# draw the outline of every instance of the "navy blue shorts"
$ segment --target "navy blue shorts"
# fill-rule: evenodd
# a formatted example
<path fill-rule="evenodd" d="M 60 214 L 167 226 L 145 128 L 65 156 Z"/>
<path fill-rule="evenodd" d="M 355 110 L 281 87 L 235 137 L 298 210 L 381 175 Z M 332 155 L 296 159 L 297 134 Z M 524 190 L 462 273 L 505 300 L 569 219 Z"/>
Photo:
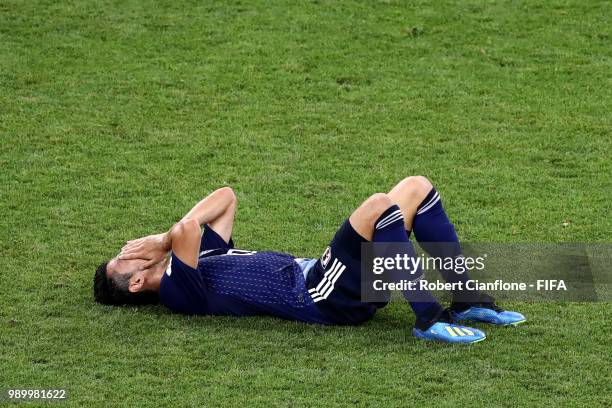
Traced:
<path fill-rule="evenodd" d="M 321 311 L 337 324 L 359 324 L 372 318 L 378 308 L 382 307 L 387 303 L 370 303 L 361 301 L 361 278 L 362 244 L 368 241 L 358 234 L 347 219 L 342 224 L 319 260 L 308 274 L 306 283 L 310 294 Z"/>

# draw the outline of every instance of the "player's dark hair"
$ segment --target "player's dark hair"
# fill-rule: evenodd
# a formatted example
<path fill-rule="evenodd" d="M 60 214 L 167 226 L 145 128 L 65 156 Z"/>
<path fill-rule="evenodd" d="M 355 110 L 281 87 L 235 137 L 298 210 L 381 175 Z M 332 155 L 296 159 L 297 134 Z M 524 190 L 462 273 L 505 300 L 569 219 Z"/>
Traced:
<path fill-rule="evenodd" d="M 123 274 L 117 274 L 112 278 L 107 277 L 107 269 L 108 261 L 99 265 L 95 272 L 94 281 L 94 298 L 96 302 L 108 305 L 139 305 L 155 303 L 159 303 L 159 297 L 157 293 L 153 291 L 129 292 L 129 280 L 132 275 L 131 273 Z"/>

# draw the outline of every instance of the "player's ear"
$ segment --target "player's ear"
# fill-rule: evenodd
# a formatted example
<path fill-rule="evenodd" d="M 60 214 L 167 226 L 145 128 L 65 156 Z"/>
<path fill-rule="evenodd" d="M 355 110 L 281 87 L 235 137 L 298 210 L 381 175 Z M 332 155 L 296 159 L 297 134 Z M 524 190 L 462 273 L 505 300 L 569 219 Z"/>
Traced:
<path fill-rule="evenodd" d="M 134 293 L 139 292 L 143 290 L 144 283 L 145 281 L 144 273 L 143 271 L 139 271 L 134 273 L 130 279 L 128 288 L 130 293 Z"/>

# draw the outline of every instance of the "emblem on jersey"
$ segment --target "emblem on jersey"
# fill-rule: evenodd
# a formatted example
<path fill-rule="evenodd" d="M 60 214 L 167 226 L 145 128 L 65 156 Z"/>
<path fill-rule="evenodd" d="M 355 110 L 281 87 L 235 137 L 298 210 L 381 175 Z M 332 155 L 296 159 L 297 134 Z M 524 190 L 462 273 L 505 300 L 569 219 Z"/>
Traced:
<path fill-rule="evenodd" d="M 321 258 L 321 263 L 324 269 L 325 268 L 326 268 L 331 258 L 331 248 L 329 245 L 324 252 Z"/>

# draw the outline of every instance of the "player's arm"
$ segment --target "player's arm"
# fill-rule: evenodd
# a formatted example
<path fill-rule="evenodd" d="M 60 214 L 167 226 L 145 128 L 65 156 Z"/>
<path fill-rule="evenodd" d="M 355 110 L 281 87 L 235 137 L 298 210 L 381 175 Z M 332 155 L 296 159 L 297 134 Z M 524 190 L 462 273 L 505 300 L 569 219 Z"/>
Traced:
<path fill-rule="evenodd" d="M 176 224 L 168 231 L 162 251 L 166 252 L 171 248 L 173 253 L 184 263 L 193 268 L 197 268 L 201 233 L 201 227 L 197 219 L 189 218 L 184 218 Z"/>
<path fill-rule="evenodd" d="M 236 196 L 229 187 L 224 187 L 213 192 L 194 206 L 181 220 L 165 233 L 153 235 L 130 241 L 123 247 L 119 259 L 145 259 L 149 260 L 143 267 L 147 268 L 162 260 L 171 249 L 182 261 L 189 265 L 197 264 L 201 234 L 201 225 L 208 224 L 227 242 L 231 236 L 236 206 Z"/>
<path fill-rule="evenodd" d="M 182 219 L 196 219 L 200 226 L 207 224 L 227 242 L 229 242 L 232 232 L 237 203 L 236 197 L 232 189 L 228 187 L 224 187 L 215 191 L 195 205 Z"/>

